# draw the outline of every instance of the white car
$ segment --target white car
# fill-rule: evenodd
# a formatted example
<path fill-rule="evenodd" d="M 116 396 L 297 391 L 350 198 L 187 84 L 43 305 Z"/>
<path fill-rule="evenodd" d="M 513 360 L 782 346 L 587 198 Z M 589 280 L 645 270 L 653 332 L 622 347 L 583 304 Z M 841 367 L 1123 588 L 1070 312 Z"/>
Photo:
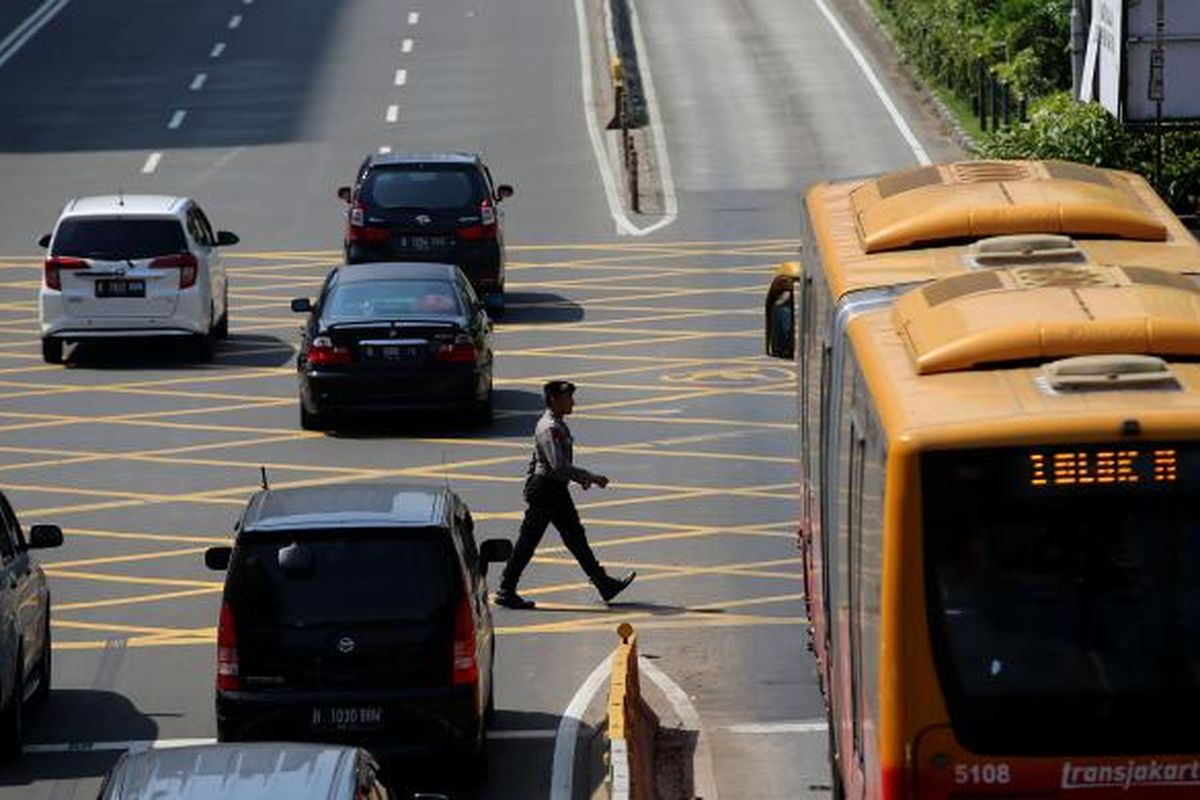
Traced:
<path fill-rule="evenodd" d="M 38 303 L 43 355 L 46 363 L 62 363 L 64 342 L 146 336 L 184 337 L 201 360 L 211 358 L 214 340 L 228 335 L 228 279 L 217 248 L 238 243 L 238 236 L 226 231 L 214 232 L 204 212 L 189 198 L 151 195 L 108 195 L 73 199 L 65 205 L 53 232 L 41 238 L 40 245 L 48 248 Z"/>

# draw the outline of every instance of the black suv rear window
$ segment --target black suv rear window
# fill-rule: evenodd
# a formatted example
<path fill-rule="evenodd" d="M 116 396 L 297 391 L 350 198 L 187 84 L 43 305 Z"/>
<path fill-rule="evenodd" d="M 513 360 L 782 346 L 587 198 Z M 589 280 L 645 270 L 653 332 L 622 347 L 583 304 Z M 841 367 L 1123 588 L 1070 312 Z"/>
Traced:
<path fill-rule="evenodd" d="M 462 208 L 472 206 L 480 196 L 480 181 L 474 170 L 458 166 L 438 166 L 418 165 L 375 169 L 369 175 L 360 193 L 369 204 L 383 209 L 406 208 L 419 208 L 441 210 Z"/>
<path fill-rule="evenodd" d="M 454 582 L 454 561 L 445 532 L 423 535 L 382 536 L 363 533 L 325 537 L 307 532 L 295 537 L 239 545 L 232 578 L 240 613 L 255 617 L 266 615 L 270 620 L 287 625 L 308 625 L 341 622 L 361 622 L 421 620 L 435 613 L 451 599 Z M 295 542 L 301 543 L 312 554 L 313 570 L 305 574 L 287 574 L 279 566 L 279 551 Z"/>
<path fill-rule="evenodd" d="M 69 218 L 61 221 L 54 238 L 53 254 L 58 255 L 109 260 L 136 260 L 184 252 L 187 247 L 182 227 L 177 219 L 171 218 L 149 219 L 117 219 Z"/>

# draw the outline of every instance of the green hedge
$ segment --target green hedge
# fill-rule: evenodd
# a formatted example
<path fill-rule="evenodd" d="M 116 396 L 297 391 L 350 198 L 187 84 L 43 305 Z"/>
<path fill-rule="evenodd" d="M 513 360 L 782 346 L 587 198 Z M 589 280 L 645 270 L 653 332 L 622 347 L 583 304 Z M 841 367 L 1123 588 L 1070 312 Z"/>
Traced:
<path fill-rule="evenodd" d="M 1156 137 L 1150 129 L 1126 129 L 1106 110 L 1096 103 L 1082 104 L 1074 101 L 1068 92 L 1060 92 L 1035 102 L 1028 121 L 987 137 L 980 144 L 980 155 L 987 158 L 1036 158 L 1061 159 L 1128 170 L 1149 176 L 1153 176 L 1156 146 Z M 1168 130 L 1164 138 L 1164 149 L 1161 193 L 1178 212 L 1195 213 L 1200 195 L 1200 132 Z"/>
<path fill-rule="evenodd" d="M 1071 68 L 1068 50 L 1070 0 L 874 0 L 880 15 L 893 31 L 906 52 L 925 76 L 969 101 L 976 89 L 978 69 L 981 65 L 1010 87 L 1016 96 L 1035 98 L 1070 85 Z"/>

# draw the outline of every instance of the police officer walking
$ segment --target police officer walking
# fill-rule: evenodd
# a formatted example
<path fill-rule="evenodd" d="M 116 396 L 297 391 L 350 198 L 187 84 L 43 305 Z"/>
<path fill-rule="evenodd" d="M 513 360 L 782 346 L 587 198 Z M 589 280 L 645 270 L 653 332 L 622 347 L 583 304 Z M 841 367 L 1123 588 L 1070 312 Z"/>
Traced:
<path fill-rule="evenodd" d="M 544 385 L 543 392 L 546 408 L 535 429 L 533 454 L 528 467 L 524 491 L 527 507 L 514 550 L 505 568 L 495 600 L 497 605 L 517 609 L 531 609 L 536 603 L 520 596 L 517 587 L 521 574 L 531 559 L 548 525 L 553 523 L 565 544 L 607 603 L 632 582 L 636 574 L 632 572 L 619 579 L 608 575 L 594 556 L 569 490 L 569 484 L 573 481 L 586 490 L 594 485 L 604 488 L 609 482 L 606 476 L 573 465 L 573 439 L 564 419 L 574 408 L 574 384 L 564 380 L 553 380 Z"/>

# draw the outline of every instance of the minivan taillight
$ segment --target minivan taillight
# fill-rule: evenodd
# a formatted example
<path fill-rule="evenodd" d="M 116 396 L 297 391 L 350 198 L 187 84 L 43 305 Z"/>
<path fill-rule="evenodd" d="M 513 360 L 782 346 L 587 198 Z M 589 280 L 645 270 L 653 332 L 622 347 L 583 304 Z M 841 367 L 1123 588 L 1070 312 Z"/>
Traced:
<path fill-rule="evenodd" d="M 61 270 L 74 270 L 85 269 L 89 267 L 89 263 L 86 259 L 60 256 L 47 257 L 44 263 L 44 281 L 47 288 L 55 290 L 61 290 Z"/>
<path fill-rule="evenodd" d="M 479 209 L 480 221 L 476 224 L 461 228 L 457 231 L 459 238 L 467 240 L 480 240 L 495 239 L 497 235 L 497 218 L 495 209 L 489 200 L 485 199 L 481 203 Z"/>
<path fill-rule="evenodd" d="M 385 227 L 370 227 L 366 225 L 365 216 L 365 208 L 361 203 L 356 201 L 352 205 L 349 211 L 348 240 L 353 243 L 385 243 L 389 236 L 389 230 Z"/>
<path fill-rule="evenodd" d="M 476 657 L 476 633 L 470 593 L 465 586 L 456 611 L 453 646 L 452 685 L 475 685 L 479 677 L 478 663 Z"/>
<path fill-rule="evenodd" d="M 236 627 L 231 607 L 226 603 L 222 603 L 217 634 L 217 689 L 225 691 L 236 691 L 241 689 L 239 670 Z"/>
<path fill-rule="evenodd" d="M 305 354 L 306 360 L 313 366 L 341 366 L 351 364 L 352 356 L 350 349 L 344 346 L 335 346 L 329 336 L 318 336 L 311 341 Z"/>
<path fill-rule="evenodd" d="M 149 265 L 151 269 L 167 269 L 176 268 L 180 270 L 179 289 L 191 288 L 196 282 L 199 267 L 197 258 L 191 253 L 180 253 L 167 256 L 159 257 L 152 260 Z"/>
<path fill-rule="evenodd" d="M 478 353 L 473 341 L 465 335 L 460 335 L 454 341 L 440 344 L 435 352 L 435 359 L 439 361 L 457 363 L 472 363 L 476 361 Z"/>

